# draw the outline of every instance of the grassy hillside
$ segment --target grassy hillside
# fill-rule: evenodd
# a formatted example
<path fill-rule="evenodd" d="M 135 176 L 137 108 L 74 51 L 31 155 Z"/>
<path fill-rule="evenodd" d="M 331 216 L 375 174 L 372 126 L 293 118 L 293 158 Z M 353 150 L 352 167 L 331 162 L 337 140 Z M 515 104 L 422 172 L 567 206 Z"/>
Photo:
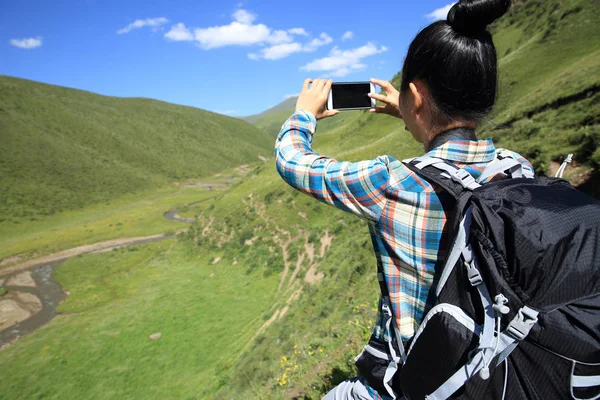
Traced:
<path fill-rule="evenodd" d="M 0 352 L 0 365 L 11 371 L 10 379 L 0 380 L 0 392 L 8 398 L 112 398 L 317 399 L 338 382 L 356 374 L 352 361 L 371 332 L 378 293 L 375 262 L 365 222 L 319 203 L 289 188 L 279 177 L 273 160 L 254 166 L 249 174 L 212 200 L 187 208 L 185 216 L 198 215 L 198 222 L 177 241 L 73 259 L 59 268 L 56 278 L 72 293 L 59 311 L 66 313 L 40 330 Z M 598 107 L 597 98 L 599 26 L 597 1 L 570 0 L 518 1 L 512 13 L 494 27 L 500 58 L 502 92 L 497 110 L 480 131 L 480 136 L 493 136 L 497 142 L 530 157 L 541 173 L 568 151 L 577 153 L 575 175 L 589 173 L 588 182 L 593 181 L 598 143 Z M 386 153 L 401 159 L 423 153 L 398 120 L 365 112 L 348 112 L 320 123 L 314 141 L 315 151 L 344 160 L 368 159 Z M 279 127 L 291 112 L 284 116 L 267 115 Z M 157 331 L 164 332 L 161 341 L 150 341 L 147 336 Z"/>
<path fill-rule="evenodd" d="M 575 184 L 591 194 L 600 195 L 598 187 L 600 162 L 600 35 L 597 22 L 600 18 L 600 5 L 597 1 L 589 2 L 581 0 L 560 1 L 556 0 L 516 0 L 510 13 L 491 27 L 499 58 L 500 82 L 500 95 L 494 112 L 478 131 L 479 137 L 492 137 L 499 146 L 510 148 L 528 157 L 534 165 L 538 174 L 552 174 L 557 167 L 552 163 L 560 163 L 568 153 L 573 152 L 576 167 L 567 171 L 567 176 Z M 294 111 L 294 105 L 284 102 L 260 115 L 253 123 L 260 129 L 273 136 L 278 133 L 282 122 Z M 397 88 L 400 84 L 399 73 L 392 81 Z M 380 121 L 373 121 L 374 126 L 368 129 L 376 129 Z M 327 121 L 326 126 L 333 126 L 335 122 Z"/>
<path fill-rule="evenodd" d="M 567 153 L 575 153 L 575 169 L 571 169 L 570 176 L 573 183 L 580 184 L 587 181 L 586 189 L 598 196 L 600 192 L 592 187 L 600 178 L 597 172 L 600 166 L 600 34 L 600 3 L 596 1 L 573 0 L 569 1 L 529 0 L 515 4 L 512 14 L 500 20 L 494 28 L 494 37 L 500 57 L 501 93 L 499 104 L 491 122 L 483 127 L 482 134 L 493 137 L 500 145 L 516 150 L 529 158 L 539 174 L 553 169 L 552 162 L 561 162 Z"/>
<path fill-rule="evenodd" d="M 240 118 L 250 123 L 254 124 L 262 120 L 266 117 L 279 112 L 283 111 L 287 111 L 294 108 L 298 97 L 290 97 L 285 100 L 277 105 L 272 107 L 261 113 Z"/>
<path fill-rule="evenodd" d="M 147 99 L 130 99 L 101 96 L 87 92 L 33 82 L 0 75 L 0 198 L 0 222 L 16 217 L 43 215 L 82 207 L 91 203 L 104 202 L 122 195 L 180 180 L 213 174 L 225 168 L 256 160 L 258 155 L 267 156 L 271 154 L 271 139 L 249 124 L 240 120 L 189 107 L 180 106 Z"/>
<path fill-rule="evenodd" d="M 218 237 L 193 241 L 200 251 L 219 251 L 219 244 L 223 244 L 222 257 L 236 257 L 250 263 L 248 274 L 259 270 L 264 274 L 283 271 L 282 275 L 292 279 L 284 264 L 272 262 L 270 248 L 276 248 L 280 238 L 293 237 L 282 257 L 292 270 L 297 266 L 296 282 L 290 284 L 300 295 L 293 290 L 284 293 L 264 318 L 275 316 L 270 325 L 228 370 L 227 382 L 212 398 L 317 398 L 338 382 L 355 374 L 352 359 L 370 332 L 373 321 L 373 307 L 378 295 L 374 260 L 365 224 L 353 217 L 331 209 L 286 187 L 270 164 L 256 169 L 253 177 L 219 199 L 211 209 L 198 210 L 201 225 L 212 218 L 214 232 L 234 232 L 233 239 L 225 244 Z M 534 162 L 538 173 L 547 173 L 553 161 L 560 161 L 567 152 L 575 152 L 576 166 L 568 171 L 575 183 L 584 176 L 588 183 L 597 182 L 599 135 L 598 81 L 600 77 L 600 27 L 595 23 L 600 17 L 599 3 L 576 0 L 529 1 L 516 2 L 511 15 L 493 28 L 500 57 L 501 93 L 497 110 L 480 129 L 479 136 L 492 136 L 498 144 L 525 154 Z M 419 155 L 422 151 L 398 122 L 388 117 L 373 116 L 363 112 L 351 112 L 321 122 L 314 140 L 316 151 L 336 158 L 355 161 L 387 153 L 400 158 Z M 323 279 L 316 282 L 306 279 L 313 264 L 306 246 L 319 248 L 322 239 L 334 235 L 331 249 L 316 263 Z M 280 115 L 273 113 L 256 125 L 271 119 L 273 127 Z M 242 246 L 250 237 L 254 246 Z M 246 206 L 235 206 L 241 197 Z M 393 81 L 398 86 L 399 80 L 397 75 Z"/>
<path fill-rule="evenodd" d="M 260 279 L 231 279 L 240 267 L 227 263 L 214 263 L 209 255 L 192 254 L 185 246 L 176 245 L 176 240 L 75 258 L 60 266 L 54 276 L 71 295 L 58 307 L 61 315 L 33 334 L 0 352 L 0 364 L 6 373 L 0 381 L 0 399 L 128 399 L 202 399 L 223 382 L 214 380 L 216 366 L 222 365 L 221 360 L 235 360 L 262 322 L 259 317 L 272 301 L 277 282 L 277 276 Z M 163 335 L 159 340 L 150 340 L 149 336 L 157 331 Z"/>

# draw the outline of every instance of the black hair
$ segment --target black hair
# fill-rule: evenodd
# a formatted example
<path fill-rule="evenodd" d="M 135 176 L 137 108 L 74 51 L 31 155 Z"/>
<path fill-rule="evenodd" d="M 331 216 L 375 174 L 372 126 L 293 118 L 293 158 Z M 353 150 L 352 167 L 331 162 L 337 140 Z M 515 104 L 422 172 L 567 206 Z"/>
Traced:
<path fill-rule="evenodd" d="M 425 83 L 430 93 L 435 116 L 433 124 L 442 124 L 453 120 L 470 121 L 481 121 L 492 109 L 496 100 L 498 80 L 497 75 L 497 53 L 491 35 L 487 30 L 487 26 L 507 12 L 511 5 L 511 0 L 462 0 L 455 4 L 448 13 L 447 20 L 435 22 L 421 31 L 411 43 L 403 66 L 401 91 L 407 91 L 410 83 L 419 80 Z"/>

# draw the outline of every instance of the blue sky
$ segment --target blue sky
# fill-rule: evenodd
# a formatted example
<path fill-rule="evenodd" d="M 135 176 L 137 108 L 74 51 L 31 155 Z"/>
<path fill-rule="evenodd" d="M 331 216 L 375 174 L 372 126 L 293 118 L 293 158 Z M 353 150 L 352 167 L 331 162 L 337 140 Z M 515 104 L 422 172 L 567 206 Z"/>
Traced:
<path fill-rule="evenodd" d="M 0 74 L 19 77 L 121 97 L 145 97 L 197 107 L 236 116 L 258 113 L 284 100 L 285 96 L 297 94 L 305 78 L 327 77 L 339 81 L 367 80 L 372 77 L 389 79 L 400 70 L 408 45 L 418 31 L 437 18 L 444 18 L 451 0 L 381 0 L 374 2 L 364 0 L 248 1 L 122 1 L 104 0 L 53 1 L 3 0 L 0 4 Z"/>

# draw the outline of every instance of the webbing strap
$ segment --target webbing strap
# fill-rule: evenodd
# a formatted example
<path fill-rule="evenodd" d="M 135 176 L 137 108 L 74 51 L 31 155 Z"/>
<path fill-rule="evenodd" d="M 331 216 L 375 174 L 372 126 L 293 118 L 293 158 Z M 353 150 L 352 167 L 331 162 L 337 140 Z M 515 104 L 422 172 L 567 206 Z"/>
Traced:
<path fill-rule="evenodd" d="M 496 366 L 503 362 L 512 352 L 518 346 L 518 341 L 514 338 L 509 336 L 502 332 L 499 339 L 500 342 L 499 347 L 499 355 L 496 362 Z"/>
<path fill-rule="evenodd" d="M 499 353 L 497 364 L 501 363 L 505 359 L 509 356 L 512 351 L 517 347 L 519 341 L 523 340 L 529 333 L 532 328 L 538 321 L 537 317 L 539 313 L 531 308 L 525 306 L 519 310 L 517 314 L 509 324 L 507 328 L 500 336 L 500 344 L 503 348 Z"/>
<path fill-rule="evenodd" d="M 516 172 L 511 171 L 512 175 L 510 176 L 513 178 L 522 178 L 535 179 L 535 171 L 529 166 L 519 163 L 519 167 Z M 514 157 L 513 153 L 507 150 L 502 150 L 498 155 L 499 160 L 508 159 L 512 159 L 518 162 L 518 160 Z"/>
<path fill-rule="evenodd" d="M 436 290 L 436 295 L 438 298 L 440 294 L 461 255 L 462 251 L 467 247 L 468 238 L 467 233 L 470 232 L 471 214 L 471 207 L 469 207 L 465 213 L 465 215 L 459 226 L 459 230 L 455 239 L 451 250 L 448 256 L 439 279 Z"/>
<path fill-rule="evenodd" d="M 389 354 L 381 351 L 369 345 L 366 345 L 363 350 L 378 358 L 387 360 L 391 361 L 392 360 L 399 362 L 401 358 L 397 357 L 395 359 Z"/>
<path fill-rule="evenodd" d="M 517 170 L 522 171 L 522 165 L 516 160 L 512 158 L 505 158 L 489 164 L 477 179 L 478 183 L 484 182 L 488 178 L 504 172 L 504 171 L 511 170 L 512 173 L 517 173 Z M 523 173 L 521 172 L 519 173 L 522 177 Z"/>
<path fill-rule="evenodd" d="M 478 352 L 466 365 L 461 368 L 434 392 L 427 396 L 425 396 L 425 399 L 430 400 L 446 400 L 451 396 L 471 378 L 478 373 L 478 372 L 484 365 L 484 358 L 482 352 Z"/>
<path fill-rule="evenodd" d="M 399 330 L 396 323 L 395 318 L 391 310 L 392 310 L 391 302 L 389 296 L 386 296 L 383 298 L 384 304 L 382 308 L 386 313 L 386 306 L 389 311 L 391 323 L 391 328 L 393 329 L 393 333 L 396 338 L 399 349 L 399 357 L 403 365 L 406 361 L 406 353 L 402 342 L 400 338 L 401 338 Z M 393 357 L 397 357 L 393 348 L 391 338 L 389 344 Z M 385 326 L 389 330 L 390 326 Z"/>
<path fill-rule="evenodd" d="M 470 173 L 464 169 L 460 169 L 455 166 L 448 163 L 443 159 L 432 157 L 426 155 L 413 161 L 413 163 L 417 169 L 421 170 L 426 167 L 431 166 L 448 174 L 448 175 L 453 181 L 458 183 L 465 189 L 472 191 L 481 186 L 476 181 Z"/>
<path fill-rule="evenodd" d="M 500 336 L 498 345 L 496 349 L 496 354 L 501 354 L 497 361 L 497 366 L 515 349 L 519 342 L 525 338 L 537 321 L 538 312 L 526 306 L 521 308 L 509 326 Z M 486 365 L 485 358 L 487 351 L 479 351 L 475 355 L 466 365 L 461 368 L 451 377 L 426 398 L 429 400 L 441 400 L 449 398 L 451 396 Z"/>
<path fill-rule="evenodd" d="M 572 375 L 571 380 L 572 385 L 573 387 L 584 388 L 598 386 L 600 386 L 600 376 L 582 376 Z"/>
<path fill-rule="evenodd" d="M 392 359 L 388 365 L 384 374 L 383 383 L 386 390 L 392 399 L 396 399 L 396 394 L 389 383 L 390 383 L 393 377 L 398 369 L 398 365 L 396 361 L 397 357 L 393 346 L 391 338 L 388 341 L 388 345 L 390 353 Z M 392 322 L 394 318 L 389 305 L 389 298 L 387 298 L 387 304 L 382 305 L 382 309 L 387 318 L 386 325 L 386 331 L 390 331 Z M 403 352 L 403 347 L 400 347 L 400 351 Z M 405 362 L 405 357 L 402 357 L 402 361 Z"/>
<path fill-rule="evenodd" d="M 388 331 L 394 334 L 398 347 L 402 364 L 404 364 L 406 360 L 406 354 L 399 330 L 396 323 L 395 318 L 392 312 L 393 309 L 389 295 L 389 291 L 386 284 L 382 261 L 380 252 L 376 242 L 376 233 L 373 224 L 368 224 L 373 247 L 376 255 L 377 264 L 378 280 L 379 283 L 384 305 L 388 307 L 391 317 L 391 323 L 392 331 L 389 330 L 390 327 L 387 327 Z M 390 338 L 389 346 L 393 349 Z M 395 352 L 393 354 L 395 357 Z"/>
<path fill-rule="evenodd" d="M 470 244 L 463 253 L 463 257 L 465 257 L 465 265 L 471 284 L 476 287 L 484 310 L 484 320 L 482 333 L 480 337 L 480 342 L 479 349 L 480 349 L 487 353 L 486 349 L 490 349 L 493 347 L 495 323 L 495 317 L 492 300 L 486 285 L 481 277 L 481 274 L 477 258 L 472 258 L 472 249 Z"/>

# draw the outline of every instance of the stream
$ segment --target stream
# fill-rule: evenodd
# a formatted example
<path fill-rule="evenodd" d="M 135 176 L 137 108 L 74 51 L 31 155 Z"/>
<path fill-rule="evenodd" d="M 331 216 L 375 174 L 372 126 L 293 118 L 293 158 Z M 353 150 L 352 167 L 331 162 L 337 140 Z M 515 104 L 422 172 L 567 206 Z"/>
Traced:
<path fill-rule="evenodd" d="M 118 245 L 86 251 L 73 255 L 2 275 L 2 271 L 0 269 L 0 286 L 6 289 L 8 293 L 0 297 L 0 330 L 0 350 L 12 343 L 34 331 L 52 320 L 57 314 L 57 306 L 67 297 L 60 284 L 53 279 L 53 270 L 62 263 L 77 255 L 98 253 L 110 251 L 114 249 L 157 242 L 177 237 L 173 235 L 169 236 L 154 236 L 133 241 Z M 32 315 L 21 321 L 2 328 L 3 320 L 8 316 L 10 320 L 10 312 L 16 313 L 14 306 L 18 305 L 24 313 L 20 315 Z M 189 224 L 193 223 L 194 219 L 184 218 L 177 215 L 178 209 L 172 209 L 164 214 L 165 218 L 172 221 Z M 189 206 L 212 199 L 212 197 L 185 206 Z M 39 301 L 35 300 L 31 295 L 35 296 Z"/>

